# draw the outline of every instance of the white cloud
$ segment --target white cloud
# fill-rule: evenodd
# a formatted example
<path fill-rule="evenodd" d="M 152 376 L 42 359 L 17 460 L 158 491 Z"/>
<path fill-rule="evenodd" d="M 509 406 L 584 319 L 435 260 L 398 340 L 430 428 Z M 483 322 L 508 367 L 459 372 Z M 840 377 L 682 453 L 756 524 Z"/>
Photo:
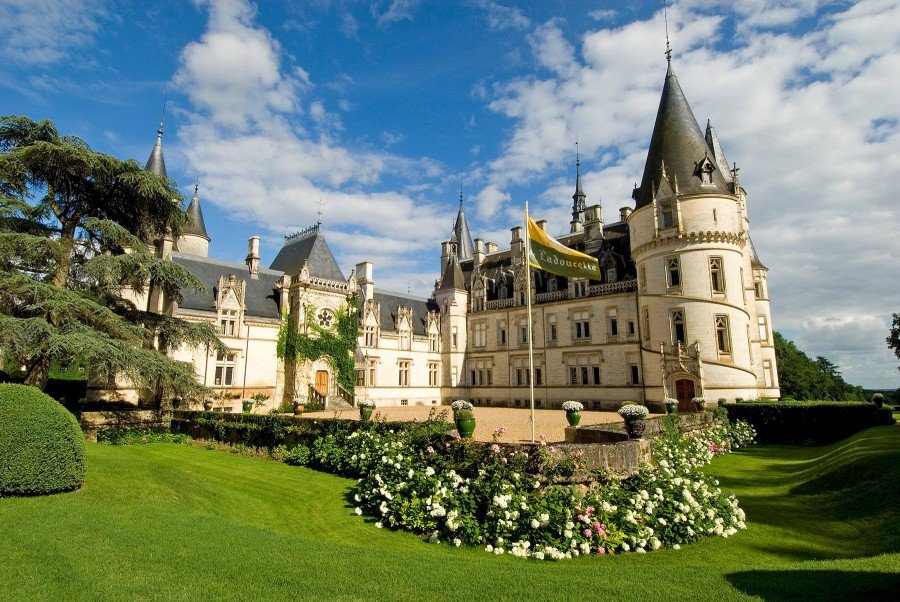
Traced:
<path fill-rule="evenodd" d="M 404 20 L 413 20 L 413 10 L 418 7 L 420 0 L 392 0 L 387 9 L 383 12 L 379 12 L 379 7 L 376 5 L 372 7 L 372 12 L 376 19 L 379 26 L 383 27 L 392 23 Z"/>
<path fill-rule="evenodd" d="M 3 0 L 0 4 L 0 55 L 7 60 L 27 65 L 48 65 L 62 61 L 70 57 L 72 52 L 92 44 L 100 25 L 99 21 L 105 17 L 105 3 L 82 0 Z"/>
<path fill-rule="evenodd" d="M 900 178 L 900 25 L 900 2 L 872 2 L 830 7 L 833 15 L 816 15 L 817 2 L 747 2 L 737 5 L 741 36 L 727 30 L 730 3 L 679 2 L 669 9 L 669 27 L 675 51 L 674 68 L 698 119 L 712 118 L 727 156 L 741 167 L 742 182 L 750 194 L 748 204 L 756 247 L 769 267 L 775 328 L 796 329 L 801 340 L 830 357 L 839 351 L 820 324 L 839 318 L 865 319 L 864 337 L 875 337 L 875 324 L 897 309 L 897 275 L 900 271 L 900 219 L 890 184 Z M 661 10 L 648 19 L 587 32 L 573 48 L 552 23 L 541 26 L 531 39 L 536 65 L 551 69 L 551 74 L 524 76 L 494 83 L 488 108 L 514 121 L 501 153 L 487 164 L 488 193 L 479 214 L 513 214 L 521 209 L 493 193 L 514 186 L 545 186 L 546 192 L 535 201 L 553 221 L 554 230 L 566 231 L 572 183 L 573 142 L 580 139 L 586 190 L 591 203 L 602 197 L 606 222 L 618 221 L 618 206 L 629 205 L 632 183 L 640 179 L 666 68 L 662 54 L 663 15 Z M 846 371 L 863 382 L 891 385 L 883 353 L 877 367 L 860 361 Z M 817 30 L 786 33 L 771 28 L 811 17 L 817 19 Z M 869 350 L 883 346 L 884 331 Z M 717 43 L 723 38 L 730 40 L 723 49 Z"/>
<path fill-rule="evenodd" d="M 487 19 L 487 23 L 490 28 L 497 31 L 516 30 L 523 30 L 528 29 L 531 25 L 531 21 L 523 13 L 519 8 L 507 6 L 491 0 L 474 0 L 475 6 L 485 12 Z"/>
<path fill-rule="evenodd" d="M 494 185 L 488 185 L 480 191 L 476 197 L 476 202 L 478 214 L 482 219 L 488 219 L 494 216 L 502 205 L 510 201 L 511 195 Z"/>
<path fill-rule="evenodd" d="M 428 251 L 435 251 L 452 215 L 433 204 L 405 194 L 383 190 L 382 178 L 432 180 L 442 175 L 442 166 L 431 159 L 411 159 L 358 147 L 349 148 L 339 143 L 340 122 L 313 93 L 310 76 L 287 55 L 269 32 L 255 24 L 253 7 L 242 1 L 209 4 L 209 27 L 200 40 L 187 45 L 181 53 L 181 65 L 175 79 L 187 95 L 192 108 L 179 134 L 188 163 L 200 175 L 203 197 L 240 219 L 252 220 L 278 234 L 308 225 L 315 220 L 318 201 L 323 201 L 325 232 L 346 272 L 355 262 L 375 257 L 383 264 L 401 266 L 412 256 L 416 262 Z"/>

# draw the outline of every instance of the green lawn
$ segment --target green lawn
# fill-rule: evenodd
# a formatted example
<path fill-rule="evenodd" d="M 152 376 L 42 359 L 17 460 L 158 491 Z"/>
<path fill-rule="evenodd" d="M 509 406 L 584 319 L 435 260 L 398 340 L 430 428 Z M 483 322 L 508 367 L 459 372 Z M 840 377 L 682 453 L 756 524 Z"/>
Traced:
<path fill-rule="evenodd" d="M 371 522 L 355 515 L 347 500 L 348 480 L 277 463 L 173 444 L 119 447 L 88 444 L 88 479 L 80 491 L 47 497 L 0 499 L 0 596 L 4 599 L 402 599 L 703 599 L 890 598 L 900 590 L 900 537 L 897 506 L 900 501 L 900 426 L 871 429 L 839 444 L 817 448 L 765 446 L 719 458 L 708 469 L 737 494 L 748 515 L 749 528 L 730 539 L 710 539 L 677 551 L 584 558 L 548 563 L 489 555 L 480 550 L 428 544 L 409 534 L 376 529 Z"/>

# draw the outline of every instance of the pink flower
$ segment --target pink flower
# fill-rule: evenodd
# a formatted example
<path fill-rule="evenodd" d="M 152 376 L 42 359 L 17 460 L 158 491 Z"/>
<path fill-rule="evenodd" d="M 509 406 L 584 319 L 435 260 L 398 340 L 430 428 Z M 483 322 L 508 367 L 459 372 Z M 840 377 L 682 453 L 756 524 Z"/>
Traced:
<path fill-rule="evenodd" d="M 592 506 L 588 506 L 586 510 L 586 513 L 589 515 L 594 512 L 594 507 Z"/>
<path fill-rule="evenodd" d="M 592 526 L 594 530 L 599 532 L 600 530 L 601 532 L 602 528 L 601 524 L 597 521 L 595 521 Z"/>
<path fill-rule="evenodd" d="M 591 538 L 593 535 L 593 533 L 591 529 L 587 528 L 583 530 L 583 535 L 587 538 Z"/>
<path fill-rule="evenodd" d="M 428 454 L 432 454 L 436 453 L 433 447 L 432 446 L 428 446 L 426 450 L 426 451 Z"/>
<path fill-rule="evenodd" d="M 493 444 L 491 448 L 492 452 L 496 454 L 500 453 L 500 447 L 496 443 L 494 444 Z"/>
<path fill-rule="evenodd" d="M 555 451 L 555 447 L 551 445 L 548 449 L 550 452 L 554 452 Z"/>
<path fill-rule="evenodd" d="M 602 555 L 606 554 L 606 550 L 605 547 L 601 547 L 597 549 L 597 553 L 598 555 Z"/>
<path fill-rule="evenodd" d="M 416 417 L 414 417 L 413 420 L 414 423 L 417 423 L 418 422 L 418 418 Z"/>
<path fill-rule="evenodd" d="M 504 464 L 508 464 L 506 463 L 508 462 L 506 457 L 505 456 L 500 458 Z"/>
<path fill-rule="evenodd" d="M 580 522 L 584 522 L 585 520 L 585 519 L 584 515 L 580 514 L 578 515 L 577 516 L 577 520 Z"/>
<path fill-rule="evenodd" d="M 575 457 L 578 458 L 579 458 L 583 457 L 584 453 L 583 451 L 579 450 L 575 453 Z"/>

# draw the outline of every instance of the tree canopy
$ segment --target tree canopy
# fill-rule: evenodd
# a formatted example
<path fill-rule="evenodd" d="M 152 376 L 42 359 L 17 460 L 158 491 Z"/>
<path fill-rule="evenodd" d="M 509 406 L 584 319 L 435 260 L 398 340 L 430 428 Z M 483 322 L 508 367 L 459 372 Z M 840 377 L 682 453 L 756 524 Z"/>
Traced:
<path fill-rule="evenodd" d="M 845 382 L 837 365 L 821 355 L 813 361 L 791 341 L 785 338 L 776 331 L 774 336 L 777 365 L 782 396 L 802 400 L 855 400 L 862 401 L 866 399 L 865 393 L 861 387 L 851 385 Z"/>
<path fill-rule="evenodd" d="M 894 313 L 892 316 L 892 324 L 889 335 L 886 339 L 886 342 L 889 348 L 892 349 L 898 359 L 900 359 L 900 313 Z M 899 366 L 897 370 L 900 370 Z"/>
<path fill-rule="evenodd" d="M 182 288 L 202 289 L 202 284 L 180 265 L 159 258 L 151 244 L 162 232 L 176 237 L 189 220 L 182 207 L 182 198 L 170 180 L 144 171 L 135 160 L 124 161 L 92 150 L 82 139 L 61 135 L 52 122 L 13 116 L 0 118 L 0 348 L 5 358 L 25 366 L 25 382 L 42 388 L 52 366 L 68 366 L 74 362 L 90 367 L 92 377 L 126 377 L 137 387 L 159 395 L 164 391 L 192 394 L 201 390 L 190 365 L 171 360 L 166 353 L 180 345 L 222 347 L 212 326 L 192 324 L 136 303 L 152 291 L 168 302 L 179 302 Z"/>

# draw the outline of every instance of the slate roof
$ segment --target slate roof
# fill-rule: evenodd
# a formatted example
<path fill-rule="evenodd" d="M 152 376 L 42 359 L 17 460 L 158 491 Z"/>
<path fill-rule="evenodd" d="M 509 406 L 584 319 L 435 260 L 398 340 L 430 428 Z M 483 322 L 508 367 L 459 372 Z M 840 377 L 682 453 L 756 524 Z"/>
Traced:
<path fill-rule="evenodd" d="M 721 169 L 715 169 L 712 173 L 712 184 L 701 186 L 701 179 L 695 175 L 696 165 L 707 156 L 714 164 L 716 160 L 691 110 L 670 64 L 667 72 L 640 186 L 633 193 L 637 208 L 650 204 L 653 196 L 653 189 L 660 184 L 663 160 L 668 178 L 672 181 L 677 177 L 679 194 L 696 194 L 700 193 L 731 194 Z"/>
<path fill-rule="evenodd" d="M 374 289 L 373 299 L 379 303 L 380 312 L 379 319 L 379 325 L 382 331 L 397 331 L 398 310 L 401 305 L 412 308 L 412 321 L 413 333 L 417 335 L 425 335 L 427 331 L 427 319 L 429 311 L 439 312 L 439 307 L 434 299 L 427 299 L 399 293 Z M 364 301 L 360 298 L 361 307 Z"/>
<path fill-rule="evenodd" d="M 246 282 L 245 307 L 245 315 L 277 319 L 281 317 L 278 302 L 280 295 L 277 286 L 284 272 L 260 268 L 258 279 L 252 279 L 245 264 L 230 262 L 184 254 L 172 252 L 172 260 L 185 268 L 201 281 L 206 290 L 202 294 L 190 289 L 181 289 L 183 299 L 179 306 L 180 308 L 197 310 L 214 311 L 218 285 L 220 277 L 227 277 L 232 274 Z"/>
<path fill-rule="evenodd" d="M 457 242 L 457 253 L 460 260 L 464 261 L 474 257 L 474 243 L 464 213 L 462 202 L 462 196 L 460 196 L 460 203 L 458 213 L 454 227 L 454 232 Z"/>
<path fill-rule="evenodd" d="M 767 270 L 768 268 L 762 263 L 758 257 L 755 247 L 751 239 L 749 240 L 750 246 L 750 250 L 751 264 L 752 268 L 757 269 L 762 269 Z"/>
<path fill-rule="evenodd" d="M 298 274 L 302 269 L 304 262 L 308 262 L 309 275 L 340 281 L 346 280 L 318 227 L 314 225 L 309 234 L 288 238 L 270 266 L 270 270 L 277 270 L 292 275 Z"/>
<path fill-rule="evenodd" d="M 192 223 L 186 226 L 183 231 L 183 235 L 193 235 L 202 237 L 209 241 L 210 239 L 206 229 L 202 211 L 200 204 L 198 192 L 198 185 L 195 185 L 194 193 L 186 211 Z"/>
<path fill-rule="evenodd" d="M 459 261 L 455 255 L 450 255 L 448 262 L 443 272 L 438 290 L 451 290 L 456 289 L 461 290 L 465 290 L 466 286 L 466 280 L 461 269 Z"/>
<path fill-rule="evenodd" d="M 161 123 L 157 131 L 157 140 L 145 165 L 144 171 L 165 177 L 167 177 L 167 173 L 163 156 L 162 143 L 163 127 Z"/>

